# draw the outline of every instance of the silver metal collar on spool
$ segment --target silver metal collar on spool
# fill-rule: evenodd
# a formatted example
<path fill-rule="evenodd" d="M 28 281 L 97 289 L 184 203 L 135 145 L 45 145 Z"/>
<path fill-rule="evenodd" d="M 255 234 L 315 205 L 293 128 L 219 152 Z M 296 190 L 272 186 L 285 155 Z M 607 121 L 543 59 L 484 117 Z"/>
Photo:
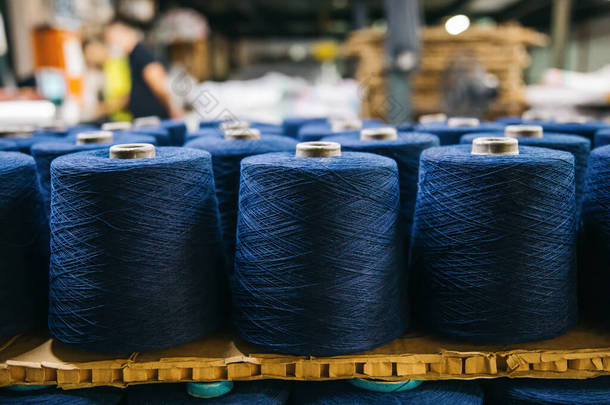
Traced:
<path fill-rule="evenodd" d="M 422 124 L 439 123 L 446 122 L 447 120 L 447 115 L 443 113 L 438 113 L 434 114 L 425 114 L 419 117 L 419 123 Z"/>
<path fill-rule="evenodd" d="M 219 126 L 221 130 L 225 131 L 234 130 L 241 130 L 249 128 L 250 126 L 249 122 L 245 121 L 237 120 L 230 120 L 232 121 L 228 121 L 222 122 Z"/>
<path fill-rule="evenodd" d="M 392 127 L 380 127 L 378 128 L 370 128 L 362 129 L 360 135 L 361 140 L 397 140 L 397 130 Z"/>
<path fill-rule="evenodd" d="M 509 125 L 505 127 L 504 134 L 506 137 L 517 138 L 524 137 L 531 138 L 543 138 L 543 127 L 536 125 Z"/>
<path fill-rule="evenodd" d="M 517 139 L 506 137 L 482 137 L 473 139 L 471 155 L 519 155 L 518 143 Z"/>
<path fill-rule="evenodd" d="M 356 130 L 362 128 L 362 121 L 358 119 L 331 119 L 330 122 L 332 132 L 337 132 L 349 130 Z"/>
<path fill-rule="evenodd" d="M 240 129 L 236 129 L 226 130 L 224 132 L 225 139 L 230 140 L 256 140 L 260 139 L 261 135 L 260 134 L 260 130 L 252 128 L 244 128 Z"/>
<path fill-rule="evenodd" d="M 125 144 L 115 145 L 110 148 L 109 153 L 109 157 L 112 159 L 127 159 L 150 158 L 154 158 L 156 154 L 154 145 L 146 143 L 134 143 L 132 144 Z"/>
<path fill-rule="evenodd" d="M 135 119 L 133 125 L 135 127 L 142 127 L 159 126 L 161 123 L 161 119 L 157 116 L 145 116 L 147 117 L 143 117 L 137 118 Z"/>
<path fill-rule="evenodd" d="M 314 142 L 307 142 L 297 143 L 296 150 L 295 157 L 332 157 L 341 156 L 341 144 L 334 142 L 321 142 L 318 141 Z"/>
<path fill-rule="evenodd" d="M 33 126 L 25 125 L 20 125 L 16 126 L 0 126 L 0 137 L 5 138 L 29 138 L 33 136 L 34 128 Z"/>
<path fill-rule="evenodd" d="M 100 143 L 112 143 L 114 140 L 114 134 L 110 131 L 90 131 L 86 132 L 82 132 L 77 134 L 76 139 L 76 144 L 79 145 L 91 144 Z"/>
<path fill-rule="evenodd" d="M 101 128 L 102 130 L 107 131 L 114 131 L 129 130 L 132 128 L 132 124 L 130 122 L 124 121 L 121 121 L 117 122 L 108 122 L 103 124 Z"/>
<path fill-rule="evenodd" d="M 479 119 L 470 117 L 453 117 L 448 119 L 447 124 L 450 127 L 476 127 L 480 125 L 480 123 Z"/>

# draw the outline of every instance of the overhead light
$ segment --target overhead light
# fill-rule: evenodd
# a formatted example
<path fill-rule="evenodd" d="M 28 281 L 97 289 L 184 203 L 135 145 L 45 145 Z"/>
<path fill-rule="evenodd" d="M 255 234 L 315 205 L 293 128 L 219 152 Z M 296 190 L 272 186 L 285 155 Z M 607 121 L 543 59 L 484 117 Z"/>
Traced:
<path fill-rule="evenodd" d="M 448 19 L 445 24 L 445 28 L 448 33 L 452 35 L 457 35 L 463 32 L 469 28 L 470 24 L 470 19 L 465 15 L 459 14 L 461 15 L 456 15 Z"/>

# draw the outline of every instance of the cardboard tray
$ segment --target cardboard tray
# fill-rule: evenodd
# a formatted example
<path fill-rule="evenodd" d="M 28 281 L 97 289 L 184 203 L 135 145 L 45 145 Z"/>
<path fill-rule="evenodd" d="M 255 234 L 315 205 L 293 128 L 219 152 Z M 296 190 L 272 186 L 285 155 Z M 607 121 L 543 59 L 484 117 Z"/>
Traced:
<path fill-rule="evenodd" d="M 582 325 L 567 334 L 555 339 L 536 343 L 502 346 L 484 346 L 457 342 L 436 336 L 412 333 L 374 350 L 351 355 L 318 358 L 264 353 L 259 349 L 238 339 L 229 332 L 225 332 L 170 349 L 141 353 L 117 354 L 101 354 L 80 350 L 55 341 L 45 333 L 18 336 L 4 341 L 0 340 L 0 386 L 19 384 L 53 384 L 67 389 L 105 385 L 124 387 L 130 384 L 173 382 L 229 380 L 251 380 L 268 378 L 294 380 L 323 380 L 359 377 L 386 380 L 408 380 L 461 379 L 509 377 L 564 378 L 585 378 L 610 374 L 610 331 L 603 331 Z"/>

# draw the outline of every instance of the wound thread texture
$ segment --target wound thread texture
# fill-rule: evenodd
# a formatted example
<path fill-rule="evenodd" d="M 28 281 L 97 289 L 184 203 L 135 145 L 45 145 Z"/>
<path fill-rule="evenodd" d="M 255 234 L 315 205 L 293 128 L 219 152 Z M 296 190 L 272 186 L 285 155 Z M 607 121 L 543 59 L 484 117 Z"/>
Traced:
<path fill-rule="evenodd" d="M 181 121 L 177 120 L 170 119 L 166 119 L 161 121 L 160 127 L 168 131 L 169 135 L 169 145 L 174 146 L 181 146 L 185 144 L 186 138 L 187 128 L 185 123 Z"/>
<path fill-rule="evenodd" d="M 602 321 L 610 325 L 610 297 L 607 290 L 610 283 L 610 144 L 593 150 L 591 154 L 584 189 L 584 195 L 582 211 L 582 219 L 583 223 L 580 255 L 582 266 L 580 266 L 581 292 L 584 308 L 583 312 L 596 321 Z"/>
<path fill-rule="evenodd" d="M 43 326 L 47 307 L 48 249 L 48 234 L 36 178 L 34 159 L 29 156 L 15 152 L 0 152 L 0 258 L 0 298 L 5 304 L 0 311 L 0 337 L 7 337 Z"/>
<path fill-rule="evenodd" d="M 606 405 L 610 404 L 610 379 L 605 376 L 592 379 L 577 380 L 523 379 L 506 379 L 491 381 L 486 384 L 486 401 L 493 405 Z"/>
<path fill-rule="evenodd" d="M 430 134 L 410 133 L 400 133 L 397 140 L 362 140 L 348 136 L 334 136 L 325 138 L 322 140 L 340 143 L 344 151 L 368 152 L 388 157 L 396 161 L 399 175 L 401 210 L 404 232 L 403 236 L 405 252 L 408 252 L 412 227 L 413 215 L 417 193 L 420 154 L 425 149 L 439 145 L 438 137 Z"/>
<path fill-rule="evenodd" d="M 192 149 L 167 147 L 156 149 L 156 158 L 138 159 L 109 159 L 107 151 L 90 151 L 61 156 L 51 163 L 52 190 L 51 197 L 51 252 L 49 330 L 59 341 L 99 352 L 134 352 L 168 347 L 188 342 L 215 330 L 221 321 L 220 295 L 222 260 L 217 205 L 214 192 L 211 156 L 206 152 Z"/>
<path fill-rule="evenodd" d="M 421 156 L 419 189 L 415 212 L 412 248 L 412 270 L 416 279 L 415 289 L 418 293 L 416 311 L 427 328 L 451 337 L 486 343 L 516 343 L 548 339 L 568 331 L 577 321 L 575 254 L 575 237 L 576 229 L 573 156 L 567 152 L 520 146 L 518 155 L 471 155 L 469 145 L 426 149 Z"/>
<path fill-rule="evenodd" d="M 296 144 L 294 140 L 287 137 L 280 136 L 266 135 L 257 140 L 233 140 L 218 138 L 203 138 L 189 143 L 185 146 L 208 151 L 212 156 L 215 186 L 219 209 L 222 235 L 226 260 L 229 267 L 233 267 L 235 244 L 235 237 L 238 209 L 239 184 L 240 178 L 240 164 L 243 158 L 254 155 L 273 152 L 290 152 L 295 150 Z"/>
<path fill-rule="evenodd" d="M 610 145 L 610 128 L 608 129 L 603 129 L 596 132 L 593 143 L 595 148 L 604 146 L 609 145 Z"/>
<path fill-rule="evenodd" d="M 401 335 L 407 328 L 406 279 L 400 257 L 399 238 L 399 188 L 396 162 L 388 158 L 366 153 L 346 152 L 341 156 L 326 158 L 299 158 L 290 153 L 275 153 L 248 157 L 242 160 L 235 266 L 231 284 L 235 330 L 246 340 L 262 346 L 265 350 L 303 355 L 336 355 L 366 350 L 386 343 Z"/>
<path fill-rule="evenodd" d="M 332 381 L 328 382 L 296 382 L 291 402 L 295 405 L 340 405 L 344 404 L 357 405 L 439 405 L 443 404 L 460 405 L 483 405 L 483 392 L 478 383 L 467 381 L 429 381 L 412 390 L 407 391 L 383 393 L 367 391 L 353 386 L 345 381 Z"/>
<path fill-rule="evenodd" d="M 17 143 L 10 139 L 6 138 L 0 138 L 0 151 L 18 151 L 18 148 Z"/>
<path fill-rule="evenodd" d="M 588 160 L 591 148 L 590 147 L 591 143 L 587 138 L 576 135 L 553 133 L 545 133 L 542 138 L 524 137 L 517 138 L 520 145 L 541 147 L 569 152 L 574 156 L 575 162 L 575 186 L 577 210 L 576 215 L 579 216 L 582 202 L 583 190 Z M 469 134 L 462 136 L 461 140 L 461 144 L 472 144 L 473 139 L 484 136 L 497 137 L 503 137 L 505 133 L 499 132 L 493 133 Z"/>
<path fill-rule="evenodd" d="M 266 380 L 262 381 L 235 382 L 233 390 L 227 394 L 216 398 L 203 399 L 190 396 L 187 392 L 186 384 L 158 384 L 134 386 L 128 388 L 126 398 L 125 405 L 188 405 L 192 404 L 221 405 L 283 405 L 287 403 L 290 395 L 291 382 L 275 380 Z"/>
<path fill-rule="evenodd" d="M 35 160 L 39 183 L 42 197 L 45 209 L 45 215 L 49 217 L 51 186 L 50 170 L 51 162 L 57 157 L 76 152 L 92 150 L 107 150 L 111 145 L 125 143 L 147 143 L 156 144 L 155 138 L 151 136 L 146 135 L 115 133 L 113 143 L 96 143 L 80 145 L 76 145 L 76 134 L 65 139 L 59 139 L 53 142 L 44 142 L 38 143 L 32 146 L 31 153 Z"/>
<path fill-rule="evenodd" d="M 0 405 L 104 405 L 118 405 L 121 401 L 123 397 L 123 390 L 116 388 L 94 388 L 70 390 L 64 390 L 52 388 L 45 388 L 47 389 L 28 391 L 13 391 L 6 389 L 0 391 Z"/>

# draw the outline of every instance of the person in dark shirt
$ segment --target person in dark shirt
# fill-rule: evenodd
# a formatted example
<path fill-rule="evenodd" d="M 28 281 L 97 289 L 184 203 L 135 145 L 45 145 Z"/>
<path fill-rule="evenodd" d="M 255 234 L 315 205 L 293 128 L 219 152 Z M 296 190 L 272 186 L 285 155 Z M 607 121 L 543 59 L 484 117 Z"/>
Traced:
<path fill-rule="evenodd" d="M 129 97 L 126 101 L 126 106 L 134 118 L 149 116 L 157 116 L 161 118 L 178 118 L 183 114 L 180 110 L 171 106 L 166 73 L 164 67 L 154 57 L 141 41 L 141 33 L 134 27 L 123 20 L 116 20 L 106 27 L 105 37 L 111 53 L 122 53 L 128 56 L 131 80 L 131 89 Z"/>

